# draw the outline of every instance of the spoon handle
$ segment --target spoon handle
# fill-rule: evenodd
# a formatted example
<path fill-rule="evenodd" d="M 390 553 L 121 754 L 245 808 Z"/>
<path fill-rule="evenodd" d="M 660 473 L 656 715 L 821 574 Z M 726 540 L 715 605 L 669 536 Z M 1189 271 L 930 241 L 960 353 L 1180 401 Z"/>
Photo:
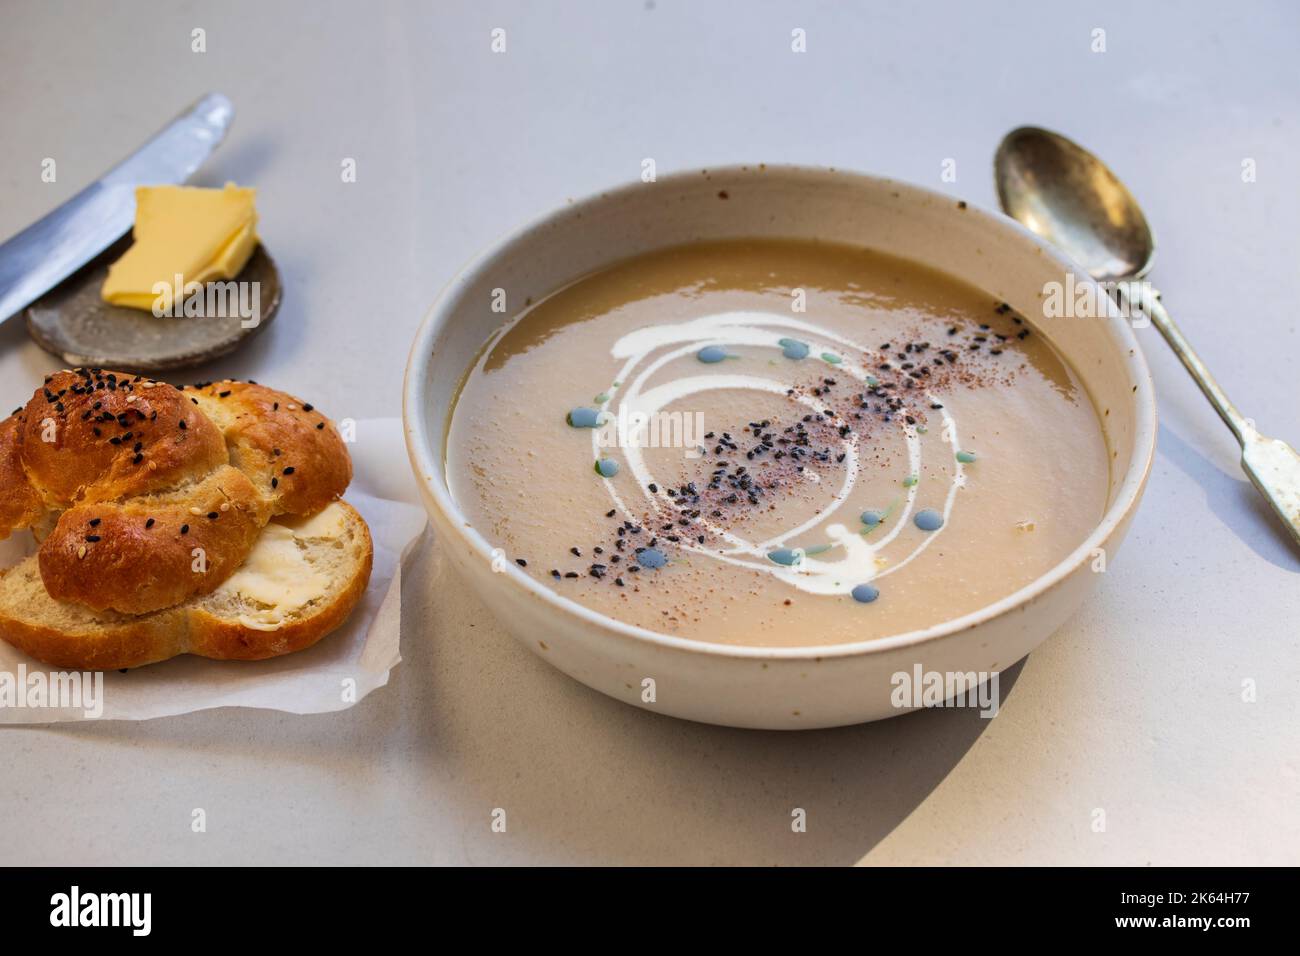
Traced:
<path fill-rule="evenodd" d="M 1248 435 L 1253 429 L 1229 398 L 1160 301 L 1159 293 L 1143 283 L 1136 286 L 1140 290 L 1136 295 L 1140 307 L 1151 319 L 1220 416 L 1233 432 L 1239 443 L 1244 445 Z"/>
<path fill-rule="evenodd" d="M 1267 499 L 1297 545 L 1300 545 L 1300 455 L 1287 443 L 1260 434 L 1251 421 L 1242 416 L 1197 354 L 1159 300 L 1159 294 L 1146 285 L 1139 285 L 1135 296 L 1140 307 L 1152 320 L 1226 424 L 1231 428 L 1243 450 L 1241 466 L 1261 494 Z"/>

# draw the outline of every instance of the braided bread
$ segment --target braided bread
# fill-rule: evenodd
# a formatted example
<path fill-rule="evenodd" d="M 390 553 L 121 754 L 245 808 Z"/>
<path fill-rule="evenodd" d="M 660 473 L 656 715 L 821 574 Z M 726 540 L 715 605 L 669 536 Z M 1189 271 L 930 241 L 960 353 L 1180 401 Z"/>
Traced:
<path fill-rule="evenodd" d="M 24 569 L 27 591 L 36 570 L 46 595 L 54 605 L 78 605 L 84 618 L 146 615 L 180 607 L 217 591 L 248 560 L 270 521 L 312 517 L 333 505 L 351 481 L 351 460 L 335 426 L 311 405 L 258 384 L 229 381 L 177 388 L 154 380 L 96 369 L 74 369 L 50 375 L 25 406 L 0 424 L 0 540 L 19 529 L 31 529 L 40 542 L 34 568 Z M 369 535 L 365 531 L 364 568 L 369 574 Z M 0 636 L 6 637 L 4 611 L 0 607 Z M 255 620 L 252 631 L 275 629 Z"/>

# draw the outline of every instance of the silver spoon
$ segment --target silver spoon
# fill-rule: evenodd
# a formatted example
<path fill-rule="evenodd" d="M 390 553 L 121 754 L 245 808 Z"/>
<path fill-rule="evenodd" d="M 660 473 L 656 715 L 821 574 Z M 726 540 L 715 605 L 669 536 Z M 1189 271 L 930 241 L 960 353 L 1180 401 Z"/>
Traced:
<path fill-rule="evenodd" d="M 1241 415 L 1162 305 L 1159 294 L 1145 282 L 1135 282 L 1150 271 L 1155 249 L 1154 238 L 1138 203 L 1122 182 L 1093 154 L 1061 135 L 1039 128 L 1022 126 L 1006 135 L 999 146 L 994 161 L 996 186 L 1003 211 L 1062 250 L 1101 283 L 1127 283 L 1118 290 L 1156 326 L 1242 446 L 1242 468 L 1265 497 L 1300 546 L 1300 456 L 1288 443 L 1260 435 L 1252 420 Z"/>

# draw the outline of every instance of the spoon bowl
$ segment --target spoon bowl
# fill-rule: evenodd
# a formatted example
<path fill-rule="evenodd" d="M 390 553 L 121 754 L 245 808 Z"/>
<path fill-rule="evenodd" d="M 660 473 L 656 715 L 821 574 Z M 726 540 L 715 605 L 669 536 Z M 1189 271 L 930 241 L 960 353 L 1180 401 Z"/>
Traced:
<path fill-rule="evenodd" d="M 1002 140 L 995 157 L 995 175 L 1000 204 L 1005 212 L 1037 234 L 1066 251 L 1095 278 L 1104 282 L 1143 276 L 1150 268 L 1155 246 L 1153 234 L 1135 198 L 1110 169 L 1089 152 L 1067 138 L 1049 130 L 1026 126 L 1012 131 Z"/>

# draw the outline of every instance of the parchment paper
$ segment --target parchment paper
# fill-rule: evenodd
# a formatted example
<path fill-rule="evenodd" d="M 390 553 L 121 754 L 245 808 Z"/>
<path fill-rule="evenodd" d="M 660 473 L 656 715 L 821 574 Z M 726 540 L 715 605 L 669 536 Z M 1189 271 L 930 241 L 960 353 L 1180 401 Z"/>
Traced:
<path fill-rule="evenodd" d="M 50 686 L 51 669 L 0 640 L 0 724 L 27 724 L 97 719 L 142 720 L 225 706 L 263 708 L 303 714 L 344 710 L 387 682 L 389 672 L 400 660 L 401 564 L 427 524 L 405 452 L 400 418 L 358 420 L 350 447 L 355 477 L 344 497 L 368 522 L 374 543 L 373 572 L 365 595 L 345 624 L 306 651 L 260 662 L 216 661 L 187 656 L 125 672 L 107 672 L 102 674 L 102 714 L 93 700 L 94 677 L 82 675 L 82 683 L 92 690 L 74 695 L 76 706 L 33 706 L 40 683 Z M 23 531 L 0 544 L 0 567 L 7 567 L 35 549 L 29 534 Z"/>

